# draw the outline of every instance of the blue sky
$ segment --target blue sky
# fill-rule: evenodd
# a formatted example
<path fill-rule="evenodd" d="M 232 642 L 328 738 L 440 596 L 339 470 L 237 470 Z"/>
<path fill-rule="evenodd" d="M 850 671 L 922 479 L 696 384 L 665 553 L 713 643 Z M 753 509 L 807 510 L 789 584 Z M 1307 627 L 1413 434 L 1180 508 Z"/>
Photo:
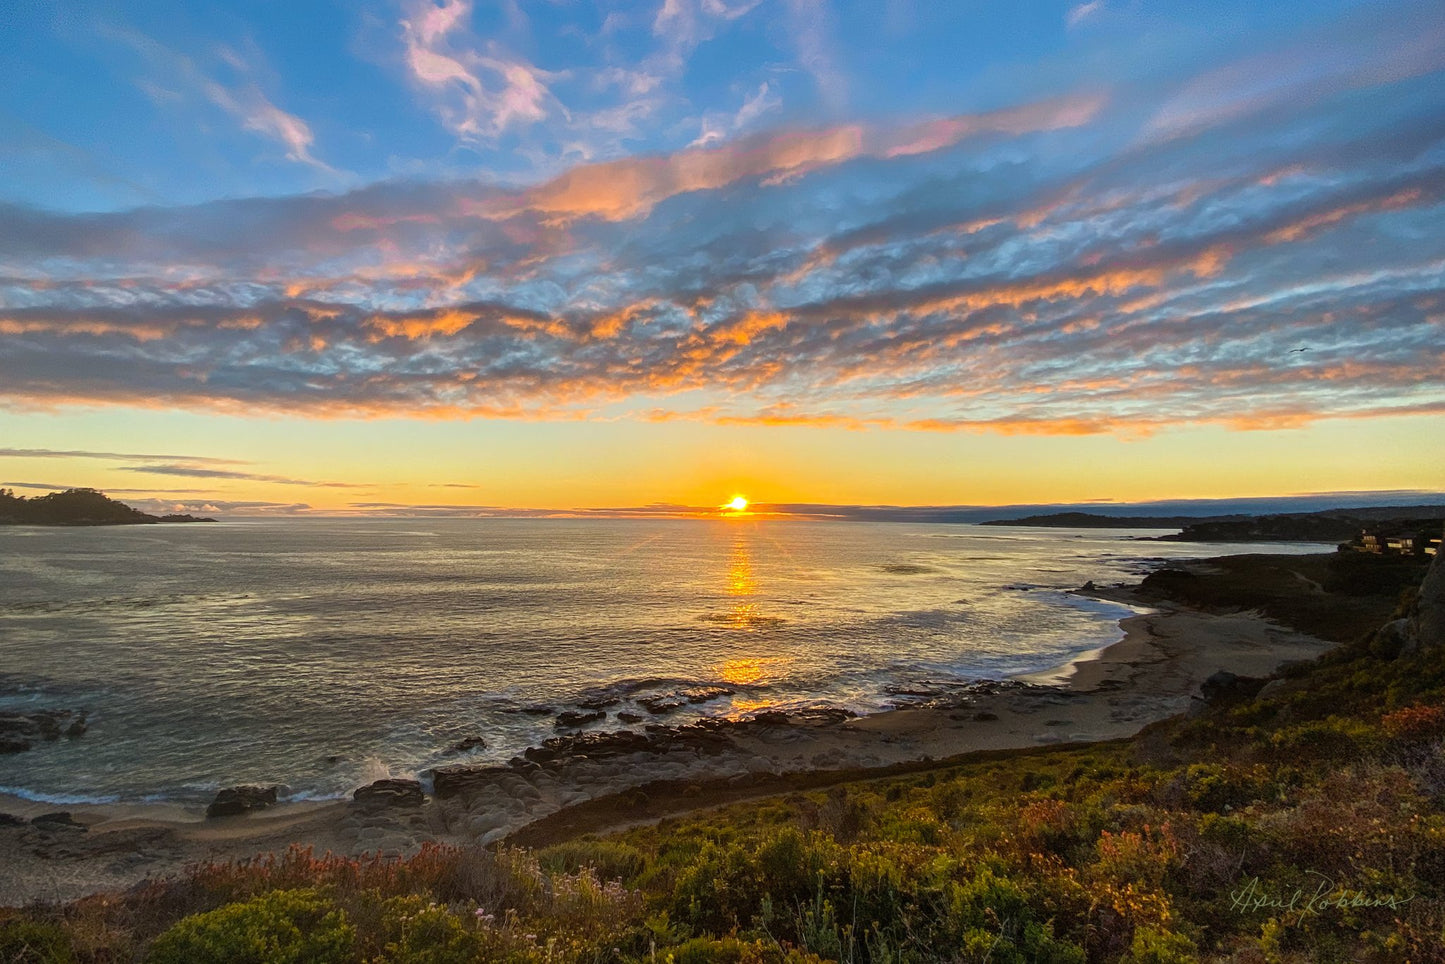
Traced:
<path fill-rule="evenodd" d="M 1187 432 L 1270 432 L 1282 452 L 1392 443 L 1369 472 L 1338 458 L 1309 481 L 1282 464 L 1246 477 L 1226 441 L 1182 446 L 1199 485 L 1182 488 L 1180 463 L 1134 496 L 1164 498 L 1438 486 L 1445 391 L 1445 9 L 1434 3 L 1034 3 L 808 0 L 719 0 L 330 3 L 20 3 L 8 8 L 0 93 L 0 433 L 18 449 L 82 450 L 93 436 L 156 452 L 179 416 L 247 440 L 245 483 L 364 475 L 368 454 L 429 421 L 447 425 L 421 461 L 458 472 L 445 453 L 478 437 L 527 464 L 491 496 L 515 504 L 583 440 L 607 437 L 636 455 L 609 468 L 616 485 L 576 494 L 615 503 L 645 464 L 664 502 L 738 479 L 809 501 L 806 467 L 781 478 L 776 430 L 798 430 L 834 464 L 872 460 L 889 445 L 965 460 L 1009 458 L 981 436 L 1015 439 L 1013 457 L 1046 458 L 1077 438 L 1095 439 L 1088 459 L 1029 500 L 1100 498 L 1088 468 L 1131 447 L 1175 459 Z M 687 478 L 655 464 L 678 431 L 735 437 L 736 463 Z M 338 420 L 372 426 L 309 475 L 296 468 L 297 439 Z M 867 494 L 941 501 L 915 486 L 928 456 L 914 453 Z M 0 480 L 24 480 L 55 466 L 0 455 Z M 531 453 L 543 422 L 560 427 L 554 456 Z M 1011 489 L 1001 470 L 953 502 Z M 194 450 L 199 465 L 238 454 L 215 441 Z"/>

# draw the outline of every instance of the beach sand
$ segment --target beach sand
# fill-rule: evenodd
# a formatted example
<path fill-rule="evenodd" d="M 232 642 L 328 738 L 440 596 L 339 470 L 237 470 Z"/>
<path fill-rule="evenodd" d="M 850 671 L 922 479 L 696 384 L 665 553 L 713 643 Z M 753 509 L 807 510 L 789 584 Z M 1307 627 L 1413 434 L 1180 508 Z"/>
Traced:
<path fill-rule="evenodd" d="M 1205 679 L 1221 668 L 1245 676 L 1264 676 L 1286 661 L 1315 658 L 1334 644 L 1281 627 L 1253 612 L 1207 613 L 1140 597 L 1122 586 L 1095 595 L 1151 610 L 1120 621 L 1125 638 L 1057 669 L 969 693 L 952 705 L 901 709 L 848 720 L 819 716 L 721 726 L 698 739 L 656 744 L 644 750 L 588 752 L 583 747 L 541 765 L 479 770 L 473 787 L 415 808 L 367 809 L 348 802 L 282 804 L 240 816 L 208 820 L 199 812 L 171 806 L 71 805 L 40 804 L 0 794 L 0 813 L 28 821 L 44 813 L 66 810 L 77 825 L 0 821 L 0 905 L 66 900 L 177 873 L 198 862 L 245 858 L 301 844 L 319 852 L 411 854 L 427 840 L 470 846 L 504 840 L 535 845 L 582 832 L 600 832 L 746 798 L 928 766 L 969 753 L 1016 750 L 1130 737 L 1149 724 L 1185 710 Z"/>

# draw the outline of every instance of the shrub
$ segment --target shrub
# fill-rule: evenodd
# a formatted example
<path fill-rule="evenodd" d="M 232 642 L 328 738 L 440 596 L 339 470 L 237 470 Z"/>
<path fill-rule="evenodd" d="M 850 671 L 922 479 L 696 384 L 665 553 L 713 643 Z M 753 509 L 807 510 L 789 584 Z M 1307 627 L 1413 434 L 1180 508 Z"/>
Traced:
<path fill-rule="evenodd" d="M 1368 755 L 1377 748 L 1378 738 L 1374 730 L 1359 720 L 1337 717 L 1330 717 L 1324 720 L 1311 721 L 1276 731 L 1269 740 L 1282 759 L 1305 761 L 1334 762 L 1352 759 Z"/>
<path fill-rule="evenodd" d="M 74 960 L 69 935 L 56 924 L 21 918 L 0 922 L 0 961 L 17 964 L 65 964 Z"/>
<path fill-rule="evenodd" d="M 1381 720 L 1381 727 L 1389 737 L 1398 741 L 1409 743 L 1420 743 L 1445 738 L 1445 706 L 1433 705 L 1414 705 L 1385 715 Z"/>
<path fill-rule="evenodd" d="M 1122 959 L 1122 964 L 1191 964 L 1198 960 L 1197 948 L 1194 942 L 1183 935 L 1152 927 L 1140 927 L 1135 932 L 1129 951 Z"/>
<path fill-rule="evenodd" d="M 181 920 L 154 942 L 148 960 L 154 964 L 317 964 L 352 961 L 355 932 L 342 911 L 315 890 L 276 891 Z"/>
<path fill-rule="evenodd" d="M 646 858 L 637 848 L 623 843 L 604 840 L 575 840 L 554 845 L 539 852 L 538 857 L 542 869 L 554 873 L 575 873 L 586 868 L 592 869 L 601 880 L 620 880 L 631 882 L 641 874 L 646 865 Z"/>
<path fill-rule="evenodd" d="M 390 898 L 381 907 L 381 921 L 384 932 L 383 959 L 390 964 L 469 964 L 480 958 L 484 948 L 477 931 L 444 907 L 424 901 L 420 896 Z"/>

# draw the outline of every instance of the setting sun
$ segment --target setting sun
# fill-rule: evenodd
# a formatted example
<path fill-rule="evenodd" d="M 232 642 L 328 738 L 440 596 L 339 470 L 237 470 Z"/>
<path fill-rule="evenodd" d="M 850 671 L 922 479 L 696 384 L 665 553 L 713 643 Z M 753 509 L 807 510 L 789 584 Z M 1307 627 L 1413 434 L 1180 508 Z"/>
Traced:
<path fill-rule="evenodd" d="M 750 502 L 744 497 L 739 495 L 734 497 L 731 501 L 725 504 L 722 508 L 736 512 L 743 512 L 747 510 Z"/>

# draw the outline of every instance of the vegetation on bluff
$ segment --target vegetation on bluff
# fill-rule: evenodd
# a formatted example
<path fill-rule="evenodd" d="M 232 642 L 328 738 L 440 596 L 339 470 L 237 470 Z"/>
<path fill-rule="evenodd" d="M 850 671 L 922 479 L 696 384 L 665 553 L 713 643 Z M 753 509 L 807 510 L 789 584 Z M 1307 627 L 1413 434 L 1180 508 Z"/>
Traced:
<path fill-rule="evenodd" d="M 150 524 L 165 522 L 188 522 L 215 521 L 181 514 L 157 516 L 146 513 L 113 499 L 94 489 L 78 488 L 31 498 L 17 496 L 11 489 L 0 489 L 0 524 L 75 526 Z"/>
<path fill-rule="evenodd" d="M 1380 631 L 1362 635 L 1318 661 L 1290 667 L 1266 686 L 1240 686 L 1194 714 L 1155 725 L 1130 741 L 971 757 L 919 773 L 861 781 L 748 803 L 604 837 L 566 840 L 540 849 L 465 850 L 432 846 L 408 860 L 321 858 L 300 850 L 259 862 L 199 867 L 185 878 L 60 906 L 27 908 L 0 925 L 0 960 L 368 961 L 979 962 L 1388 962 L 1445 960 L 1445 646 L 1411 648 L 1399 634 Z M 1392 616 L 1407 617 L 1415 603 L 1407 590 Z M 1284 596 L 1283 583 L 1259 591 Z"/>

